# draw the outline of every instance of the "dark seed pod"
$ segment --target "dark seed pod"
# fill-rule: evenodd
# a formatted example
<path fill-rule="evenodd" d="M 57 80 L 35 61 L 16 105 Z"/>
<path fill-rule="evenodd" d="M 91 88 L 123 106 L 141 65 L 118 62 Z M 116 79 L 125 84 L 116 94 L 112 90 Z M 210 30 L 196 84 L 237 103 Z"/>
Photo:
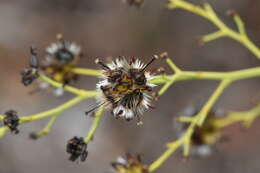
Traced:
<path fill-rule="evenodd" d="M 76 136 L 74 137 L 68 141 L 67 146 L 67 153 L 71 154 L 70 155 L 70 156 L 69 160 L 74 161 L 76 161 L 79 157 L 82 162 L 86 160 L 87 156 L 88 156 L 87 145 L 84 141 L 85 140 L 81 137 L 76 137 Z"/>
<path fill-rule="evenodd" d="M 30 63 L 30 67 L 33 68 L 38 69 L 39 67 L 39 63 L 36 50 L 38 50 L 36 48 L 32 47 L 31 48 L 31 54 Z"/>
<path fill-rule="evenodd" d="M 4 125 L 8 127 L 11 131 L 12 133 L 17 134 L 19 133 L 19 130 L 17 128 L 19 124 L 19 118 L 16 111 L 12 110 L 8 110 L 10 111 L 5 112 L 5 116 L 3 121 Z"/>
<path fill-rule="evenodd" d="M 36 133 L 30 133 L 29 138 L 33 140 L 37 140 L 39 138 Z"/>
<path fill-rule="evenodd" d="M 31 84 L 34 80 L 38 78 L 38 72 L 39 64 L 36 51 L 36 48 L 31 47 L 30 51 L 31 53 L 31 55 L 29 63 L 29 67 L 24 69 L 21 73 L 22 78 L 21 81 L 24 85 L 25 86 L 27 86 Z"/>
<path fill-rule="evenodd" d="M 25 68 L 27 69 L 23 69 L 25 70 L 21 72 L 22 79 L 21 82 L 25 85 L 23 86 L 27 86 L 31 84 L 32 84 L 32 82 L 38 78 L 38 74 L 36 69 L 29 68 Z"/>

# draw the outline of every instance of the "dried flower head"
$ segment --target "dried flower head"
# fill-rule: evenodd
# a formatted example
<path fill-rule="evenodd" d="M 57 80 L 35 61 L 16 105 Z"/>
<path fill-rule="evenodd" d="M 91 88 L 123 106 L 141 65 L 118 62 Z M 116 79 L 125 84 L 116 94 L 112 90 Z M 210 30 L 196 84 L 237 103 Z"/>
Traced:
<path fill-rule="evenodd" d="M 46 52 L 47 54 L 41 68 L 45 73 L 46 74 L 54 80 L 61 83 L 66 84 L 70 83 L 71 81 L 75 81 L 78 79 L 78 75 L 75 74 L 70 71 L 77 65 L 77 64 L 82 55 L 80 46 L 79 46 L 75 43 L 67 41 L 64 40 L 61 34 L 58 34 L 57 37 L 58 41 L 56 43 L 52 43 L 50 46 L 46 48 Z"/>
<path fill-rule="evenodd" d="M 118 157 L 117 161 L 111 163 L 112 167 L 117 171 L 115 172 L 122 173 L 148 173 L 148 168 L 147 166 L 142 164 L 142 163 L 140 155 L 138 155 L 135 157 L 129 154 L 126 154 L 126 159 L 122 157 Z"/>
<path fill-rule="evenodd" d="M 117 118 L 123 118 L 129 121 L 136 117 L 140 120 L 139 115 L 143 114 L 145 110 L 147 110 L 152 107 L 150 102 L 152 97 L 148 94 L 152 91 L 152 89 L 155 85 L 148 82 L 153 78 L 152 72 L 145 71 L 148 66 L 158 57 L 154 56 L 151 61 L 147 64 L 142 63 L 139 59 L 133 58 L 128 62 L 125 58 L 122 57 L 118 58 L 111 63 L 107 65 L 97 59 L 96 63 L 101 65 L 103 71 L 102 80 L 97 85 L 97 90 L 101 92 L 97 99 L 99 104 L 99 105 L 87 112 L 87 113 L 91 112 L 101 105 L 105 105 L 107 107 L 111 110 L 112 115 Z"/>
<path fill-rule="evenodd" d="M 192 153 L 195 155 L 202 156 L 206 156 L 212 153 L 212 145 L 216 143 L 216 141 L 220 139 L 221 135 L 220 129 L 219 129 L 214 125 L 214 121 L 219 118 L 221 118 L 217 116 L 216 110 L 211 110 L 213 111 L 210 111 L 205 121 L 201 127 L 195 127 L 194 131 L 191 137 L 192 149 Z M 194 116 L 198 114 L 200 110 L 198 106 L 196 107 L 190 107 L 186 109 L 183 115 L 186 116 Z M 187 123 L 180 123 L 176 124 L 176 129 L 178 129 L 180 133 L 180 136 L 186 130 L 189 124 Z"/>
<path fill-rule="evenodd" d="M 131 6 L 141 7 L 143 5 L 144 1 L 145 0 L 124 0 L 124 2 L 129 4 Z"/>
<path fill-rule="evenodd" d="M 88 156 L 87 145 L 84 141 L 85 140 L 81 137 L 76 137 L 76 136 L 74 137 L 68 141 L 67 146 L 67 153 L 71 154 L 69 160 L 74 161 L 76 161 L 79 157 L 82 162 L 86 160 L 87 156 Z"/>
<path fill-rule="evenodd" d="M 19 118 L 16 111 L 12 110 L 10 110 L 4 113 L 5 115 L 3 122 L 5 126 L 6 126 L 10 129 L 12 133 L 17 134 L 19 133 L 19 130 L 17 128 L 19 124 Z"/>
<path fill-rule="evenodd" d="M 47 54 L 46 59 L 48 62 L 48 63 L 60 65 L 65 65 L 77 62 L 81 56 L 82 55 L 80 46 L 79 46 L 75 43 L 64 40 L 62 35 L 58 33 L 57 37 L 58 41 L 56 43 L 52 43 L 49 47 L 46 48 L 46 52 Z"/>
<path fill-rule="evenodd" d="M 22 77 L 22 83 L 26 86 L 30 85 L 34 80 L 38 78 L 38 72 L 39 64 L 37 56 L 36 48 L 31 47 L 31 55 L 30 60 L 29 67 L 24 69 L 21 73 Z"/>

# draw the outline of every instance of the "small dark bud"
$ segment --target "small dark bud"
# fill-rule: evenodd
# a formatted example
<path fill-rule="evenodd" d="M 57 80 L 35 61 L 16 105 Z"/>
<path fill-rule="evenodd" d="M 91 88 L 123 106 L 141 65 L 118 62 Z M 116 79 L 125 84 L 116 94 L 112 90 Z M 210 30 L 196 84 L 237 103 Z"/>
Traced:
<path fill-rule="evenodd" d="M 76 136 L 74 137 L 68 141 L 67 146 L 67 153 L 71 154 L 70 155 L 69 161 L 70 160 L 74 162 L 75 161 L 76 161 L 79 157 L 82 162 L 84 162 L 85 161 L 88 155 L 87 146 L 87 144 L 85 143 L 83 138 L 81 137 L 76 137 Z"/>
<path fill-rule="evenodd" d="M 157 101 L 159 100 L 159 96 L 158 92 L 153 92 L 152 95 L 153 99 Z"/>
<path fill-rule="evenodd" d="M 153 58 L 156 60 L 160 59 L 159 58 L 159 56 L 157 55 L 153 55 Z"/>
<path fill-rule="evenodd" d="M 30 132 L 29 138 L 33 140 L 37 140 L 39 138 L 37 134 L 33 132 L 31 134 Z"/>
<path fill-rule="evenodd" d="M 164 68 L 163 67 L 159 67 L 161 68 L 157 69 L 157 73 L 160 74 L 164 74 L 166 72 Z"/>
<path fill-rule="evenodd" d="M 205 45 L 205 42 L 202 38 L 198 38 L 197 41 L 197 45 L 201 47 Z"/>
<path fill-rule="evenodd" d="M 229 10 L 226 12 L 227 16 L 231 16 L 232 17 L 238 14 L 237 13 L 235 10 Z"/>
<path fill-rule="evenodd" d="M 39 64 L 37 56 L 37 49 L 33 47 L 31 47 L 30 51 L 31 51 L 30 66 L 32 68 L 38 69 L 39 68 Z"/>
<path fill-rule="evenodd" d="M 37 49 L 33 47 L 30 48 L 31 55 L 29 65 L 29 67 L 24 69 L 21 73 L 22 78 L 21 82 L 26 86 L 30 85 L 34 80 L 38 78 L 38 72 L 39 64 L 37 56 L 37 52 L 36 51 Z"/>
<path fill-rule="evenodd" d="M 139 8 L 143 5 L 144 1 L 145 0 L 123 0 L 131 6 L 135 6 Z"/>
<path fill-rule="evenodd" d="M 166 52 L 164 52 L 160 54 L 160 57 L 164 59 L 167 59 L 168 57 L 168 53 Z"/>
<path fill-rule="evenodd" d="M 38 73 L 36 69 L 32 68 L 25 68 L 24 71 L 21 72 L 22 79 L 21 82 L 25 85 L 23 86 L 27 86 L 31 84 L 34 80 L 38 78 Z"/>
<path fill-rule="evenodd" d="M 5 116 L 3 121 L 4 125 L 8 127 L 11 131 L 12 133 L 17 134 L 19 133 L 19 130 L 17 128 L 19 124 L 19 118 L 16 111 L 12 110 L 8 110 L 10 111 L 5 112 Z"/>

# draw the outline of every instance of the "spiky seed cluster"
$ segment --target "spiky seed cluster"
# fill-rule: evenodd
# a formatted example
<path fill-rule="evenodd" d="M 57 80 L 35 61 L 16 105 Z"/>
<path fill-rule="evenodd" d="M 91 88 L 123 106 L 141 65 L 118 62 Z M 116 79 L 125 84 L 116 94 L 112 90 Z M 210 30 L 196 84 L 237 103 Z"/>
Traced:
<path fill-rule="evenodd" d="M 131 120 L 135 117 L 138 117 L 151 107 L 151 97 L 149 93 L 155 85 L 148 82 L 154 77 L 150 72 L 146 71 L 146 67 L 154 61 L 158 56 L 154 56 L 152 60 L 147 64 L 142 63 L 139 59 L 133 58 L 128 62 L 124 57 L 118 58 L 111 63 L 107 65 L 96 59 L 96 63 L 101 65 L 103 69 L 102 81 L 97 84 L 97 90 L 101 91 L 101 95 L 97 98 L 100 105 L 106 105 L 111 111 L 112 115 L 117 118 L 123 118 L 127 120 Z"/>
<path fill-rule="evenodd" d="M 58 41 L 56 43 L 52 43 L 49 47 L 46 48 L 46 52 L 47 54 L 44 61 L 42 66 L 42 70 L 54 80 L 62 83 L 67 84 L 78 79 L 78 76 L 71 72 L 71 71 L 77 64 L 82 55 L 81 48 L 77 44 L 72 42 L 66 41 L 63 39 L 62 35 L 58 35 L 57 37 Z"/>
<path fill-rule="evenodd" d="M 8 127 L 12 133 L 17 134 L 19 133 L 19 130 L 17 128 L 19 124 L 19 118 L 17 112 L 13 110 L 10 110 L 4 113 L 5 115 L 4 119 L 3 121 L 4 125 Z"/>
<path fill-rule="evenodd" d="M 36 49 L 31 47 L 31 56 L 30 58 L 29 67 L 25 68 L 21 73 L 22 78 L 21 82 L 26 86 L 30 85 L 32 82 L 38 78 L 38 73 L 39 63 L 38 61 Z"/>
<path fill-rule="evenodd" d="M 111 163 L 112 167 L 114 168 L 117 173 L 148 173 L 148 169 L 146 165 L 143 165 L 141 159 L 140 155 L 138 155 L 135 157 L 129 154 L 126 154 L 126 158 L 120 157 L 118 157 L 117 161 Z"/>
<path fill-rule="evenodd" d="M 221 137 L 220 130 L 214 125 L 214 121 L 219 118 L 216 112 L 216 110 L 211 110 L 213 111 L 210 111 L 205 121 L 201 127 L 195 127 L 194 131 L 191 137 L 191 141 L 193 149 L 192 151 L 194 155 L 205 156 L 209 155 L 210 154 L 212 149 L 211 146 Z M 190 117 L 194 116 L 198 114 L 200 110 L 198 106 L 194 107 L 190 107 L 185 110 L 184 115 L 185 116 L 190 116 Z M 176 123 L 176 129 L 178 129 L 180 133 L 180 135 L 186 130 L 189 124 L 182 123 L 178 123 L 177 125 Z"/>
<path fill-rule="evenodd" d="M 71 154 L 70 155 L 70 156 L 69 160 L 74 161 L 76 161 L 79 157 L 82 162 L 86 160 L 87 156 L 88 156 L 87 145 L 84 141 L 85 140 L 81 137 L 76 137 L 76 136 L 74 137 L 68 141 L 67 145 L 66 149 L 67 147 L 67 153 Z"/>
<path fill-rule="evenodd" d="M 144 0 L 125 0 L 123 1 L 127 3 L 131 6 L 141 7 L 144 2 Z"/>

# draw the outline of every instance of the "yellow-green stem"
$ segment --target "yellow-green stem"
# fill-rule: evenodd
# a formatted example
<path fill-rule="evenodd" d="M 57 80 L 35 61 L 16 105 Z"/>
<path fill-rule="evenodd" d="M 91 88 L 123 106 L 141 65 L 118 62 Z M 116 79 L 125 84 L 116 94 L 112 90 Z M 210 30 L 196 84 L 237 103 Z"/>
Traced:
<path fill-rule="evenodd" d="M 4 126 L 2 127 L 0 127 L 0 138 L 2 138 L 9 129 L 8 127 Z"/>
<path fill-rule="evenodd" d="M 52 116 L 60 112 L 62 112 L 78 103 L 86 99 L 95 97 L 96 96 L 96 92 L 90 92 L 89 90 L 88 94 L 84 95 L 81 95 L 76 97 L 61 105 L 57 107 L 44 112 L 35 114 L 30 116 L 25 116 L 20 118 L 20 124 L 26 123 L 37 120 L 51 116 Z"/>
<path fill-rule="evenodd" d="M 149 170 L 148 172 L 150 173 L 155 171 L 169 158 L 172 154 L 173 153 L 183 144 L 184 138 L 180 139 L 182 140 L 178 140 L 172 143 L 167 145 L 167 150 L 157 159 L 151 164 L 150 165 L 148 169 Z"/>
<path fill-rule="evenodd" d="M 57 114 L 52 116 L 45 127 L 41 130 L 34 134 L 38 137 L 40 137 L 49 133 L 53 125 L 57 119 L 60 114 L 61 116 L 61 113 L 57 113 Z"/>
<path fill-rule="evenodd" d="M 212 108 L 215 103 L 221 95 L 226 87 L 227 87 L 233 82 L 230 80 L 222 80 L 217 89 L 215 90 L 210 98 L 207 102 L 203 107 L 199 113 L 198 116 L 200 117 L 198 123 L 199 126 L 201 126 L 204 122 L 208 114 L 208 113 Z"/>
<path fill-rule="evenodd" d="M 77 95 L 81 95 L 85 94 L 85 91 L 80 89 L 75 88 L 68 85 L 65 85 L 65 86 L 62 84 L 53 80 L 42 74 L 39 74 L 39 78 L 43 80 L 45 82 L 49 84 L 54 87 L 59 88 L 65 88 L 63 89 Z"/>
<path fill-rule="evenodd" d="M 201 7 L 185 1 L 186 0 L 170 0 L 168 7 L 169 9 L 173 9 L 180 8 L 193 13 L 202 17 L 206 19 L 212 23 L 224 34 L 228 37 L 229 37 L 239 42 L 247 48 L 259 59 L 260 59 L 260 49 L 247 37 L 246 32 L 244 28 L 244 25 L 241 19 L 237 16 L 234 17 L 234 20 L 239 30 L 238 32 L 232 29 L 222 22 L 218 16 L 216 14 L 209 4 L 205 3 L 203 8 Z"/>
<path fill-rule="evenodd" d="M 86 144 L 90 142 L 93 138 L 96 131 L 100 123 L 100 121 L 104 111 L 104 107 L 102 107 L 104 106 L 100 107 L 98 111 L 96 112 L 94 121 L 89 131 L 87 136 L 86 136 L 84 140 Z"/>
<path fill-rule="evenodd" d="M 232 112 L 225 116 L 225 117 L 214 120 L 214 126 L 217 128 L 224 128 L 230 125 L 235 123 L 240 122 L 245 123 L 243 124 L 248 126 L 247 127 L 259 116 L 260 116 L 260 104 L 259 104 L 252 109 L 248 111 L 236 112 Z"/>
<path fill-rule="evenodd" d="M 172 75 L 160 75 L 151 80 L 150 83 L 157 84 L 169 83 L 170 82 L 174 79 L 174 81 L 194 80 L 230 80 L 234 81 L 238 80 L 247 79 L 251 78 L 260 77 L 260 67 L 253 67 L 255 68 L 251 68 L 240 70 L 229 72 L 220 72 L 200 71 L 182 71 L 178 73 L 177 77 L 176 78 L 176 74 Z"/>
<path fill-rule="evenodd" d="M 73 68 L 72 71 L 73 73 L 81 75 L 94 76 L 96 77 L 101 75 L 101 70 L 90 69 L 86 68 Z"/>

